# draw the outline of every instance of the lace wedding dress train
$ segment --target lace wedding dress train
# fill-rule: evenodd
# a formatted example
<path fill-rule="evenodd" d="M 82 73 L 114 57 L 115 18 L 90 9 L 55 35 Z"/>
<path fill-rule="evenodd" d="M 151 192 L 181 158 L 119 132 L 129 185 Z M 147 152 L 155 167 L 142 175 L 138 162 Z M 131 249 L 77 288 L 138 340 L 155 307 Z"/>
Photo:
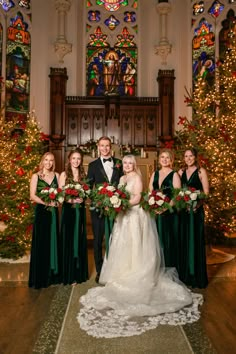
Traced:
<path fill-rule="evenodd" d="M 97 337 L 105 337 L 109 338 L 116 337 L 138 335 L 161 324 L 179 325 L 196 321 L 200 316 L 198 306 L 203 302 L 202 295 L 194 294 L 179 281 L 177 273 L 174 269 L 165 269 L 160 246 L 155 222 L 150 215 L 138 206 L 133 206 L 125 215 L 120 214 L 117 218 L 112 232 L 109 256 L 104 261 L 100 278 L 100 283 L 105 285 L 90 289 L 80 300 L 82 307 L 77 317 L 81 328 L 91 335 Z M 135 187 L 135 183 L 131 182 L 127 186 L 131 193 Z"/>

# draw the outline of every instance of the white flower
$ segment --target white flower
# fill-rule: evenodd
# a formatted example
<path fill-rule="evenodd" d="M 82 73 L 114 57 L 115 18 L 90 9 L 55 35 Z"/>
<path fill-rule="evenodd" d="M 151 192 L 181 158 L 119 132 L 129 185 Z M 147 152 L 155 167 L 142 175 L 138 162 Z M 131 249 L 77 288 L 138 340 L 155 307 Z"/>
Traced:
<path fill-rule="evenodd" d="M 197 200 L 197 196 L 198 196 L 196 192 L 194 192 L 189 195 L 191 200 L 193 201 Z"/>
<path fill-rule="evenodd" d="M 118 204 L 120 202 L 121 202 L 117 196 L 115 195 L 113 195 L 110 199 L 111 204 L 114 206 Z"/>
<path fill-rule="evenodd" d="M 53 188 L 50 188 L 49 191 L 49 193 L 52 193 L 57 194 L 57 190 Z"/>
<path fill-rule="evenodd" d="M 182 197 L 184 196 L 184 191 L 180 191 L 178 195 Z"/>
<path fill-rule="evenodd" d="M 110 191 L 115 191 L 116 188 L 113 186 L 107 186 L 106 189 Z"/>
<path fill-rule="evenodd" d="M 44 194 L 48 194 L 49 192 L 49 190 L 43 190 L 45 189 L 41 190 L 41 193 Z"/>
<path fill-rule="evenodd" d="M 164 198 L 165 197 L 162 192 L 157 192 L 156 195 L 162 198 Z"/>
<path fill-rule="evenodd" d="M 148 200 L 149 205 L 154 205 L 155 203 L 155 198 L 152 196 L 149 200 L 149 202 Z"/>
<path fill-rule="evenodd" d="M 119 208 L 121 204 L 121 200 L 119 198 L 118 203 L 114 204 L 114 208 Z"/>
<path fill-rule="evenodd" d="M 192 192 L 190 190 L 186 190 L 185 193 L 185 195 L 190 195 Z"/>
<path fill-rule="evenodd" d="M 164 200 L 160 199 L 162 200 L 157 200 L 156 203 L 157 205 L 162 206 L 164 202 Z"/>
<path fill-rule="evenodd" d="M 99 186 L 98 188 L 99 192 L 102 188 L 103 190 L 103 186 Z"/>
<path fill-rule="evenodd" d="M 77 190 L 81 190 L 82 188 L 82 186 L 78 183 L 76 184 L 75 185 L 75 189 Z"/>
<path fill-rule="evenodd" d="M 63 197 L 59 197 L 58 199 L 59 203 L 61 203 L 62 204 L 64 200 L 64 198 Z"/>

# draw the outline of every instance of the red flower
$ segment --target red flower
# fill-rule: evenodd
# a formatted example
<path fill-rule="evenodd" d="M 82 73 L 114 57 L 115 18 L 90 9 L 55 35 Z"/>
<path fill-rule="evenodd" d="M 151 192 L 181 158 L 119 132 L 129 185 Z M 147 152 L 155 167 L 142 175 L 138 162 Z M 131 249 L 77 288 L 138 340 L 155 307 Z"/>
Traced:
<path fill-rule="evenodd" d="M 10 219 L 8 215 L 7 214 L 4 214 L 0 215 L 0 220 L 4 222 L 9 220 Z"/>
<path fill-rule="evenodd" d="M 184 198 L 185 201 L 189 201 L 190 199 L 191 198 L 187 195 L 185 195 Z"/>
<path fill-rule="evenodd" d="M 32 147 L 31 146 L 27 146 L 25 149 L 26 154 L 28 154 L 32 151 Z"/>
<path fill-rule="evenodd" d="M 169 140 L 171 141 L 166 141 L 165 143 L 165 147 L 169 149 L 171 149 L 172 148 L 174 144 L 174 140 Z"/>
<path fill-rule="evenodd" d="M 23 216 L 25 212 L 26 211 L 24 210 L 29 208 L 29 205 L 22 202 L 23 203 L 18 204 L 20 205 L 18 206 L 17 207 L 21 213 Z"/>
<path fill-rule="evenodd" d="M 11 242 L 15 242 L 15 237 L 13 236 L 8 236 L 7 235 L 6 240 Z"/>
<path fill-rule="evenodd" d="M 178 125 L 184 125 L 186 123 L 187 119 L 188 118 L 184 117 L 179 116 L 179 120 L 177 124 Z"/>
<path fill-rule="evenodd" d="M 40 134 L 40 140 L 43 141 L 49 141 L 50 139 L 49 140 L 49 135 L 48 134 L 44 134 L 42 131 Z"/>
<path fill-rule="evenodd" d="M 26 173 L 22 167 L 20 167 L 16 172 L 16 174 L 22 177 L 24 174 L 25 176 L 25 172 Z"/>
<path fill-rule="evenodd" d="M 84 190 L 86 191 L 90 189 L 90 187 L 86 184 L 84 184 L 83 187 Z"/>
<path fill-rule="evenodd" d="M 188 130 L 190 131 L 194 131 L 196 129 L 195 126 L 194 126 L 190 124 L 188 126 Z"/>
<path fill-rule="evenodd" d="M 51 200 L 55 200 L 56 198 L 56 194 L 54 193 L 50 193 L 49 196 Z"/>

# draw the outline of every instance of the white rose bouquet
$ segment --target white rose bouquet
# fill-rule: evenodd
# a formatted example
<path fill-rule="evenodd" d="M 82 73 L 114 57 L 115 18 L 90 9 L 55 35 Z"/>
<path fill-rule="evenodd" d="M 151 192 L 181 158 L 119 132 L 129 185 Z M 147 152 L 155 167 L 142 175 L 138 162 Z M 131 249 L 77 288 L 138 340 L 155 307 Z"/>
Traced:
<path fill-rule="evenodd" d="M 151 216 L 155 217 L 156 215 L 168 210 L 173 213 L 173 209 L 170 203 L 170 198 L 164 194 L 161 190 L 154 190 L 151 192 L 142 192 L 142 197 L 140 203 L 140 208 L 141 206 L 144 210 L 149 212 Z"/>

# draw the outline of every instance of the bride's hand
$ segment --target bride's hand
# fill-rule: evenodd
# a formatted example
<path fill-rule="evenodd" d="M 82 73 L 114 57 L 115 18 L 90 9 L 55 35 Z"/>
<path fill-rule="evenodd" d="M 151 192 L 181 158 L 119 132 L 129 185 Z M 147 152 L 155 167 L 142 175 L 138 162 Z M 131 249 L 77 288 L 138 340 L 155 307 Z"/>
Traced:
<path fill-rule="evenodd" d="M 161 209 L 159 212 L 158 210 L 154 212 L 158 215 L 161 215 L 163 213 L 167 210 L 167 208 L 163 208 L 165 209 Z"/>

